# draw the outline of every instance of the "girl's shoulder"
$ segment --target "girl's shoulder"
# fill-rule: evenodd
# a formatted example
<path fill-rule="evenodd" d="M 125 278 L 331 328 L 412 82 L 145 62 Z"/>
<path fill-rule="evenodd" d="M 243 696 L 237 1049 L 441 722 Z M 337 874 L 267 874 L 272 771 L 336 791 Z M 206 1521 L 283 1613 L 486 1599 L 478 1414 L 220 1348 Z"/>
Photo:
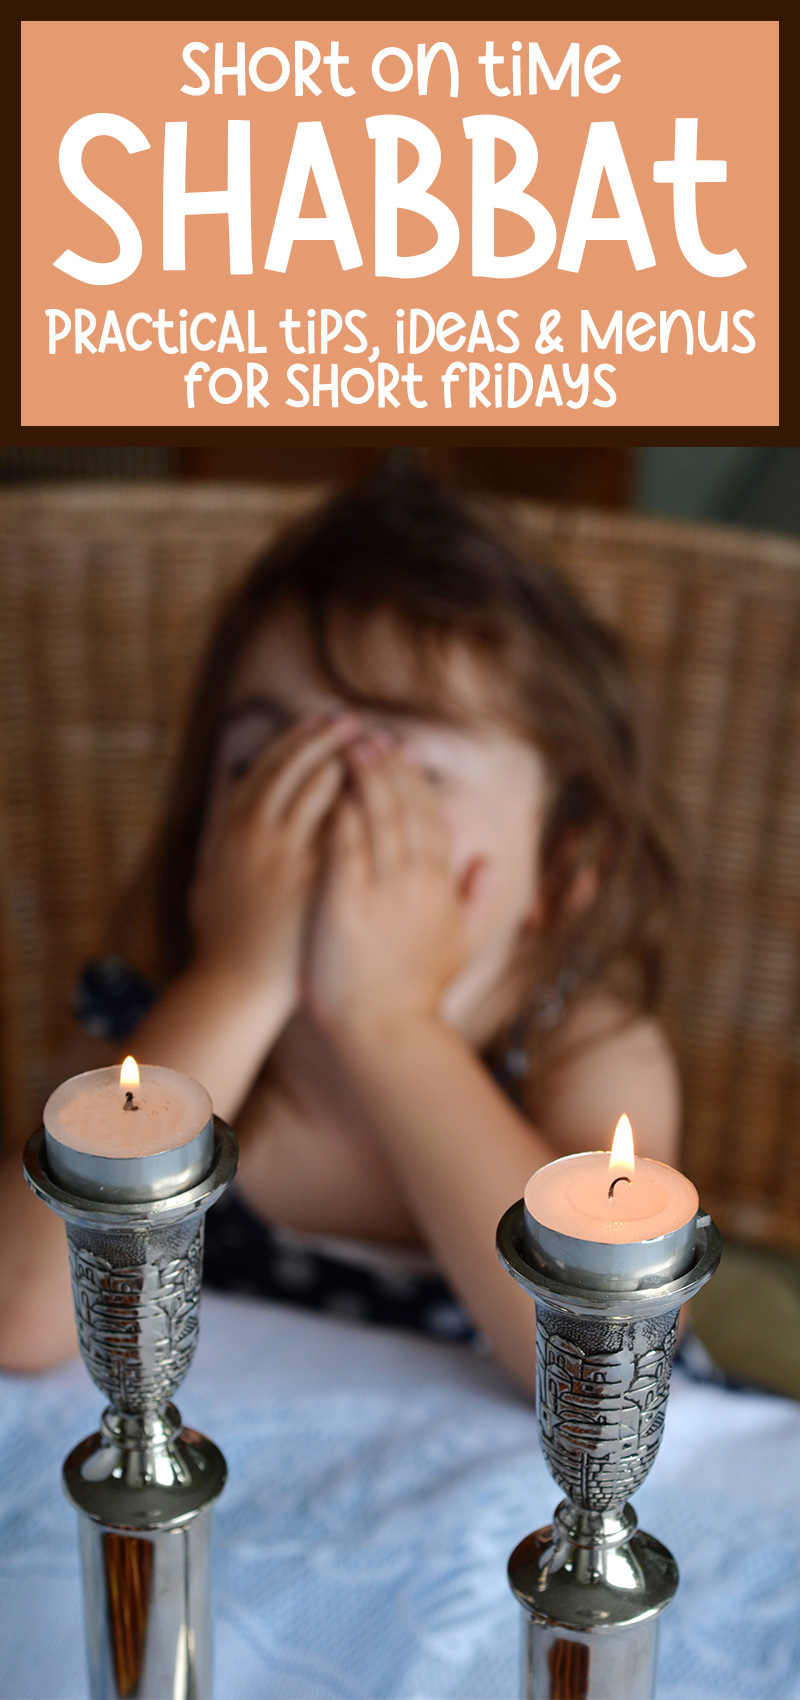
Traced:
<path fill-rule="evenodd" d="M 638 1154 L 670 1162 L 677 1156 L 681 1114 L 681 1086 L 676 1058 L 665 1031 L 656 1018 L 639 1011 L 611 992 L 595 989 L 571 1005 L 548 1043 L 546 1060 L 536 1084 L 536 1120 L 542 1134 L 563 1152 L 609 1148 L 619 1116 L 625 1112 L 631 1120 Z"/>

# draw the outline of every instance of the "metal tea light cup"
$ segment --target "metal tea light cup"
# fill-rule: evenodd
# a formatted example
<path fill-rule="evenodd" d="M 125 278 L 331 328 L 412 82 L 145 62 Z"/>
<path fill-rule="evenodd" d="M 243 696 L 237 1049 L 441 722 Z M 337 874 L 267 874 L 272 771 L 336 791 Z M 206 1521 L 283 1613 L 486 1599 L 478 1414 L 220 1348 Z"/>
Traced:
<path fill-rule="evenodd" d="M 216 1117 L 189 1143 L 172 1151 L 130 1159 L 107 1159 L 65 1148 L 41 1127 L 26 1143 L 24 1165 L 29 1186 L 66 1224 L 80 1350 L 91 1377 L 109 1400 L 98 1430 L 74 1448 L 65 1461 L 62 1482 L 79 1518 L 91 1700 L 209 1700 L 211 1685 L 210 1511 L 226 1480 L 223 1453 L 205 1436 L 183 1426 L 171 1398 L 188 1370 L 197 1340 L 205 1213 L 234 1177 L 239 1153 L 233 1132 Z"/>
<path fill-rule="evenodd" d="M 710 1217 L 700 1212 L 686 1227 L 657 1241 L 621 1246 L 583 1242 L 541 1228 L 520 1199 L 505 1212 L 497 1228 L 497 1248 L 505 1268 L 536 1300 L 537 1413 L 541 1442 L 550 1471 L 567 1496 L 555 1510 L 553 1524 L 526 1537 L 511 1554 L 508 1569 L 511 1588 L 523 1608 L 521 1700 L 651 1700 L 655 1693 L 658 1620 L 679 1586 L 678 1568 L 666 1546 L 640 1530 L 628 1498 L 644 1481 L 655 1459 L 662 1436 L 680 1309 L 715 1272 L 721 1252 L 720 1236 Z"/>

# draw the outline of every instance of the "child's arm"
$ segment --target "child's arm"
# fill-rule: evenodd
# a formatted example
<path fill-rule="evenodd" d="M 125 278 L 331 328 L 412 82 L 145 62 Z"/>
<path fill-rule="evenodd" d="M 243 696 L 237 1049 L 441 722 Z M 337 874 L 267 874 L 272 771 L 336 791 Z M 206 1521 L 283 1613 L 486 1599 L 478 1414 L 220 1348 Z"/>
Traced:
<path fill-rule="evenodd" d="M 533 1127 L 507 1100 L 467 1043 L 438 1014 L 442 990 L 462 961 L 470 893 L 455 894 L 447 865 L 441 825 L 423 780 L 388 757 L 374 759 L 361 778 L 362 808 L 348 801 L 340 805 L 331 875 L 322 903 L 309 969 L 311 1006 L 332 1037 L 427 1242 L 504 1366 L 527 1391 L 534 1392 L 535 1307 L 498 1263 L 494 1230 L 502 1213 L 520 1195 L 531 1172 L 566 1148 Z M 587 1129 L 572 1126 L 576 1147 L 586 1149 Z M 608 1126 L 601 1140 L 590 1130 L 587 1141 L 608 1144 Z"/>
<path fill-rule="evenodd" d="M 356 730 L 355 722 L 342 717 L 324 724 L 302 723 L 271 743 L 247 775 L 232 785 L 201 851 L 198 875 L 192 894 L 192 917 L 198 949 L 191 967 L 173 981 L 126 1045 L 142 1061 L 176 1068 L 201 1080 L 210 1092 L 216 1113 L 233 1120 L 275 1039 L 298 1001 L 300 948 L 310 889 L 317 871 L 319 831 L 342 784 L 341 749 Z M 26 1188 L 19 1151 L 11 1152 L 0 1167 L 0 1369 L 41 1370 L 72 1354 L 76 1345 L 65 1238 L 62 1223 Z M 87 1054 L 71 1056 L 64 1073 L 113 1061 L 114 1047 L 89 1040 Z"/>
<path fill-rule="evenodd" d="M 43 1370 L 75 1354 L 77 1342 L 64 1223 L 31 1192 L 24 1179 L 21 1147 L 7 1150 L 0 1161 L 0 1369 L 18 1373 Z"/>
<path fill-rule="evenodd" d="M 511 1106 L 467 1043 L 433 1014 L 406 1015 L 396 1026 L 364 1011 L 359 1018 L 352 1013 L 337 1035 L 340 1049 L 369 1109 L 372 1121 L 426 1242 L 480 1329 L 487 1335 L 497 1358 L 529 1393 L 534 1394 L 535 1316 L 532 1301 L 500 1266 L 495 1248 L 496 1225 L 508 1205 L 520 1196 L 531 1173 L 558 1154 Z"/>

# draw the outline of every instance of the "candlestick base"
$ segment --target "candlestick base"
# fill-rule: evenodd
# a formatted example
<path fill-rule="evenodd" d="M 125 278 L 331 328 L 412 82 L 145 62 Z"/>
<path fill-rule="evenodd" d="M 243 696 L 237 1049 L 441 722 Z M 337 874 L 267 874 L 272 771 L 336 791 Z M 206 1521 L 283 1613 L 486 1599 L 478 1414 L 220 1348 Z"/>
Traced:
<path fill-rule="evenodd" d="M 498 1254 L 508 1271 L 536 1300 L 537 1356 L 537 1411 L 541 1441 L 550 1471 L 569 1497 L 558 1506 L 553 1523 L 519 1543 L 509 1562 L 509 1584 L 523 1608 L 522 1700 L 653 1700 L 659 1616 L 678 1589 L 678 1568 L 669 1551 L 651 1536 L 639 1532 L 627 1497 L 641 1485 L 653 1463 L 661 1440 L 680 1308 L 715 1273 L 721 1250 L 720 1236 L 707 1214 L 698 1217 L 694 1259 L 685 1273 L 657 1287 L 609 1292 L 570 1283 L 534 1267 L 525 1252 L 523 1199 L 506 1211 L 497 1229 Z"/>
<path fill-rule="evenodd" d="M 215 1117 L 211 1168 L 197 1183 L 167 1196 L 121 1201 L 73 1192 L 50 1172 L 43 1128 L 31 1137 L 25 1149 L 25 1175 L 35 1193 L 66 1221 L 80 1349 L 90 1376 L 110 1401 L 98 1431 L 76 1446 L 64 1464 L 64 1487 L 79 1516 L 91 1700 L 208 1700 L 211 1690 L 210 1532 L 212 1504 L 225 1485 L 226 1463 L 217 1446 L 196 1431 L 183 1427 L 171 1397 L 189 1368 L 197 1340 L 205 1212 L 234 1176 L 238 1156 L 234 1133 Z"/>
<path fill-rule="evenodd" d="M 673 1598 L 679 1579 L 677 1566 L 669 1550 L 651 1536 L 637 1531 L 637 1519 L 629 1504 L 619 1512 L 595 1514 L 580 1511 L 568 1500 L 563 1500 L 554 1514 L 554 1523 L 525 1538 L 512 1553 L 508 1567 L 510 1587 L 523 1608 L 522 1700 L 646 1700 L 654 1693 L 659 1615 Z"/>
<path fill-rule="evenodd" d="M 167 1696 L 182 1700 L 211 1693 L 210 1508 L 226 1483 L 226 1465 L 221 1451 L 195 1430 L 182 1429 L 177 1408 L 169 1403 L 162 1415 L 122 1416 L 110 1406 L 102 1415 L 100 1430 L 79 1444 L 64 1462 L 63 1481 L 67 1496 L 79 1512 L 90 1693 L 94 1700 L 123 1700 Z"/>

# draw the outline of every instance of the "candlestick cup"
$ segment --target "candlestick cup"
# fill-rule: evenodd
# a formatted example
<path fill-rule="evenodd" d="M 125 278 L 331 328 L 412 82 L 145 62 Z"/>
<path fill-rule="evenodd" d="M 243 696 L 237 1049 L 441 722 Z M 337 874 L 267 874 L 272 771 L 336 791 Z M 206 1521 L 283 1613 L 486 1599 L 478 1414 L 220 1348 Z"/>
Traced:
<path fill-rule="evenodd" d="M 184 1145 L 166 1152 L 116 1159 L 64 1148 L 41 1127 L 28 1141 L 24 1158 L 26 1178 L 33 1191 L 66 1222 L 80 1350 L 90 1375 L 109 1401 L 97 1431 L 74 1448 L 65 1461 L 62 1482 L 79 1518 L 91 1700 L 208 1700 L 211 1690 L 210 1511 L 226 1480 L 226 1462 L 216 1445 L 195 1430 L 184 1427 L 171 1399 L 191 1363 L 197 1339 L 205 1212 L 234 1176 L 238 1154 L 234 1133 L 215 1116 Z"/>
<path fill-rule="evenodd" d="M 507 1270 L 536 1300 L 537 1412 L 541 1444 L 551 1473 L 565 1494 L 550 1525 L 528 1536 L 513 1550 L 508 1569 L 511 1588 L 522 1607 L 521 1700 L 651 1700 L 655 1693 L 658 1621 L 678 1587 L 678 1568 L 669 1550 L 653 1537 L 637 1530 L 637 1518 L 628 1500 L 645 1479 L 655 1459 L 662 1436 L 680 1308 L 713 1274 L 720 1257 L 720 1236 L 709 1216 L 698 1213 L 689 1232 L 663 1235 L 663 1244 L 643 1242 L 638 1257 L 635 1244 L 593 1244 L 588 1258 L 586 1243 L 540 1229 L 521 1198 L 503 1215 L 497 1230 L 498 1253 Z"/>

